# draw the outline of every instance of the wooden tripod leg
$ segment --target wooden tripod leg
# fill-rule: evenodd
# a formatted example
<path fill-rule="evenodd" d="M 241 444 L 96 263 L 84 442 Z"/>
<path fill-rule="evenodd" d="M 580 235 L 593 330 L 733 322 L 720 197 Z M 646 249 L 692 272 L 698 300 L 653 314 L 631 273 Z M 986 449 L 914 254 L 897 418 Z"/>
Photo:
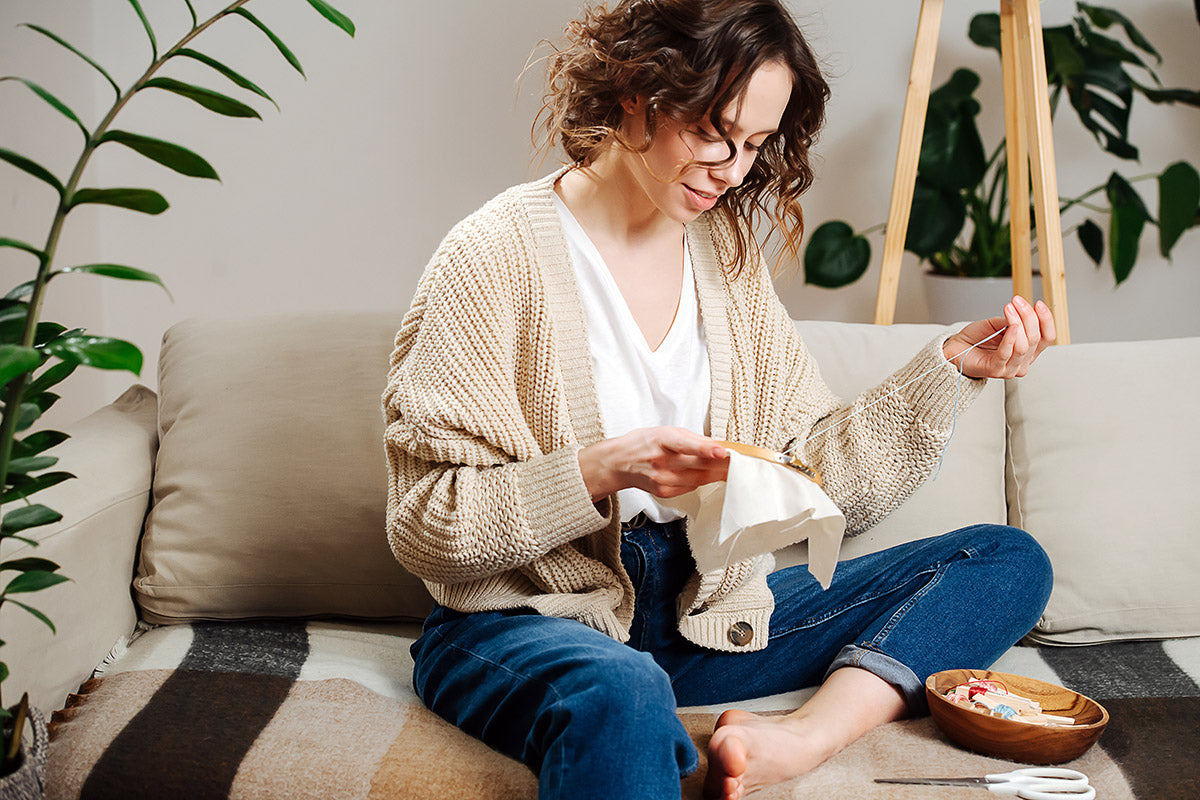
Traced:
<path fill-rule="evenodd" d="M 1027 116 L 1027 129 L 1031 142 L 1030 149 L 1035 215 L 1037 228 L 1039 259 L 1045 299 L 1053 311 L 1058 342 L 1065 344 L 1070 341 L 1065 281 L 1064 257 L 1053 149 L 1051 120 L 1045 66 L 1039 0 L 1013 0 L 1019 69 L 1022 79 L 1022 110 Z"/>
<path fill-rule="evenodd" d="M 910 75 L 906 96 L 884 245 L 882 269 L 878 291 L 874 322 L 878 324 L 891 324 L 894 320 L 900 269 L 919 160 L 925 118 L 928 105 L 944 0 L 922 0 Z"/>
<path fill-rule="evenodd" d="M 1001 40 L 1007 159 L 1007 175 L 1009 198 L 1013 293 L 1033 302 L 1030 216 L 1029 211 L 1029 159 L 1027 133 L 1024 121 L 1029 116 L 1023 105 L 1021 87 L 1027 79 L 1022 73 L 1016 50 L 1016 25 L 1012 0 L 1001 0 Z"/>

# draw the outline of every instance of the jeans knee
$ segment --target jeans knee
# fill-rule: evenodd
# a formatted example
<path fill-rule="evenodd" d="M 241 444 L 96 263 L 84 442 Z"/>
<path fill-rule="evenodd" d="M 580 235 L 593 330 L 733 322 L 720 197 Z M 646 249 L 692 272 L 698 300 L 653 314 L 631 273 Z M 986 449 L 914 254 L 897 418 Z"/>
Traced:
<path fill-rule="evenodd" d="M 550 715 L 543 720 L 551 727 L 545 732 L 563 752 L 577 752 L 579 748 L 594 747 L 596 742 L 604 742 L 618 762 L 641 759 L 675 764 L 681 775 L 695 768 L 698 757 L 687 733 L 677 717 L 675 697 L 668 675 L 647 655 L 630 649 L 623 657 L 599 659 L 583 667 L 573 678 L 571 687 L 559 687 Z"/>
<path fill-rule="evenodd" d="M 1034 618 L 1040 615 L 1049 599 L 1054 580 L 1053 566 L 1047 552 L 1032 535 L 1022 529 L 1005 525 L 985 525 L 988 550 L 1002 566 L 1011 583 L 1010 601 L 1017 603 L 1026 602 Z"/>
<path fill-rule="evenodd" d="M 588 665 L 585 685 L 579 686 L 575 701 L 593 711 L 601 711 L 603 718 L 618 724 L 635 724 L 676 712 L 674 695 L 668 675 L 648 654 L 630 650 L 619 657 L 600 660 Z"/>

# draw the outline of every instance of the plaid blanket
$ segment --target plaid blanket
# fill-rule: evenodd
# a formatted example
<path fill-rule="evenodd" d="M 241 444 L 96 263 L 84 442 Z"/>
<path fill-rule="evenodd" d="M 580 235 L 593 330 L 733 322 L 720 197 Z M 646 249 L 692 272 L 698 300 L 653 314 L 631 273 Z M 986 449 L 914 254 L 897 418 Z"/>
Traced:
<path fill-rule="evenodd" d="M 52 719 L 47 798 L 363 798 L 478 798 L 482 800 L 533 800 L 537 787 L 530 771 L 441 721 L 422 707 L 411 691 L 407 639 L 379 626 L 292 622 L 243 622 L 169 626 L 149 631 L 100 677 L 88 681 Z M 1195 757 L 1200 744 L 1200 639 L 1069 648 L 1016 647 L 994 668 L 1054 681 L 1097 699 L 1107 707 L 1112 718 L 1100 744 L 1069 765 L 1088 774 L 1100 798 L 1192 799 L 1200 797 L 1200 770 Z M 928 718 L 884 725 L 809 774 L 756 795 L 763 800 L 840 796 L 865 798 L 951 798 L 961 790 L 877 785 L 872 778 L 940 774 L 982 774 L 1012 768 L 1013 764 L 968 753 L 950 744 Z M 680 715 L 702 753 L 715 720 L 715 709 L 682 709 Z M 684 797 L 698 798 L 704 769 L 684 781 Z"/>

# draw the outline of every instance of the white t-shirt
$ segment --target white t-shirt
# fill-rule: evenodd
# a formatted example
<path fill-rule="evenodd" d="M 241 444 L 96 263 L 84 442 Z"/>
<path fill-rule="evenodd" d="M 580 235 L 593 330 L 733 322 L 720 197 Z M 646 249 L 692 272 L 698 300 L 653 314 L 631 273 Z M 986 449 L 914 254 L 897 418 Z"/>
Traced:
<path fill-rule="evenodd" d="M 676 426 L 707 435 L 711 385 L 710 370 L 703 325 L 699 312 L 698 297 L 686 239 L 684 245 L 682 290 L 673 324 L 656 350 L 651 350 L 600 253 L 556 192 L 554 196 L 577 278 L 588 332 L 594 377 L 606 436 L 615 437 L 641 427 Z M 622 489 L 618 494 L 622 522 L 642 512 L 659 522 L 680 518 L 681 513 L 656 501 L 649 493 L 638 489 Z"/>

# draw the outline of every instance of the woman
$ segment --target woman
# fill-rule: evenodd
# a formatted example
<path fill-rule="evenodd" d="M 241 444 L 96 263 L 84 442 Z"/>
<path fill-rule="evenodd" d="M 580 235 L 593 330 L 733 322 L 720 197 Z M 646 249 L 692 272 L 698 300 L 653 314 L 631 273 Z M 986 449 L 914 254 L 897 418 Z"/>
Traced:
<path fill-rule="evenodd" d="M 501 194 L 454 228 L 434 254 L 398 334 L 386 391 L 389 541 L 399 562 L 424 580 L 438 603 L 413 651 L 415 688 L 429 709 L 536 771 L 540 797 L 663 798 L 680 795 L 680 777 L 698 768 L 699 756 L 675 714 L 676 705 L 724 703 L 821 684 L 811 701 L 788 716 L 763 718 L 732 709 L 721 716 L 709 746 L 706 795 L 731 799 L 803 773 L 878 724 L 923 710 L 923 680 L 948 666 L 986 666 L 1032 627 L 1048 599 L 1051 577 L 1047 557 L 1026 533 L 999 526 L 977 526 L 840 564 L 827 592 L 802 568 L 774 572 L 770 554 L 697 575 L 679 515 L 659 501 L 725 478 L 729 456 L 716 440 L 737 440 L 779 450 L 797 447 L 846 515 L 849 533 L 864 531 L 901 503 L 930 473 L 949 434 L 961 364 L 963 406 L 987 379 L 1022 375 L 1055 334 L 1049 310 L 1014 298 L 1000 317 L 936 339 L 884 384 L 845 407 L 826 387 L 777 297 L 752 233 L 756 209 L 771 207 L 774 226 L 792 246 L 802 233 L 799 197 L 812 181 L 807 152 L 821 124 L 828 89 L 799 30 L 778 0 L 626 0 L 610 11 L 595 8 L 568 28 L 569 43 L 551 62 L 545 124 L 572 160 L 569 167 Z M 832 425 L 833 432 L 808 441 L 811 431 Z"/>

